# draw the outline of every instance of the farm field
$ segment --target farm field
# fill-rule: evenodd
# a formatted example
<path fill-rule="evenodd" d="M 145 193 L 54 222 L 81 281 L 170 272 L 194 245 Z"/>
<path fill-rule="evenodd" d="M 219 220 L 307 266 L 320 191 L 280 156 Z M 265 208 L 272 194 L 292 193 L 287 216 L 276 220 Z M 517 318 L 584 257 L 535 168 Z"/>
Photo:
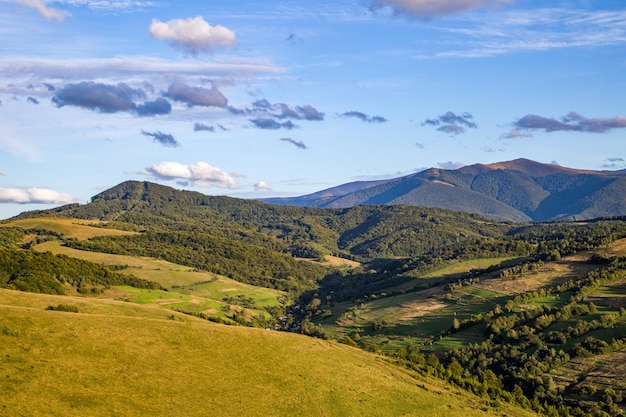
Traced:
<path fill-rule="evenodd" d="M 82 240 L 97 236 L 110 236 L 129 235 L 138 234 L 135 232 L 103 227 L 107 223 L 99 221 L 57 217 L 53 218 L 49 217 L 41 218 L 33 218 L 13 219 L 0 223 L 0 227 L 4 226 L 17 227 L 25 229 L 43 229 L 52 231 L 73 238 Z"/>
<path fill-rule="evenodd" d="M 328 308 L 324 318 L 318 320 L 328 334 L 337 339 L 358 333 L 360 339 L 370 340 L 379 345 L 385 350 L 392 351 L 401 347 L 418 346 L 427 350 L 444 350 L 474 342 L 480 338 L 470 332 L 460 333 L 445 337 L 433 344 L 433 336 L 451 329 L 454 319 L 461 320 L 489 312 L 497 306 L 502 307 L 517 295 L 540 290 L 549 286 L 555 286 L 577 277 L 581 277 L 599 267 L 588 262 L 592 252 L 582 252 L 557 261 L 547 262 L 539 268 L 511 277 L 499 277 L 499 271 L 480 275 L 472 283 L 448 292 L 443 284 L 419 290 L 415 283 L 425 280 L 432 282 L 458 276 L 477 268 L 484 268 L 504 262 L 520 263 L 513 258 L 497 258 L 461 262 L 424 275 L 407 283 L 389 288 L 388 292 L 405 290 L 405 293 L 359 303 L 344 302 Z M 626 303 L 626 282 L 620 281 L 608 287 L 598 289 L 587 299 L 601 305 L 611 300 L 617 309 Z M 517 311 L 544 305 L 558 306 L 566 303 L 567 297 L 550 296 L 536 299 L 529 305 L 518 307 Z M 619 240 L 597 251 L 603 254 L 626 256 L 626 240 Z M 379 328 L 373 329 L 377 322 Z"/>

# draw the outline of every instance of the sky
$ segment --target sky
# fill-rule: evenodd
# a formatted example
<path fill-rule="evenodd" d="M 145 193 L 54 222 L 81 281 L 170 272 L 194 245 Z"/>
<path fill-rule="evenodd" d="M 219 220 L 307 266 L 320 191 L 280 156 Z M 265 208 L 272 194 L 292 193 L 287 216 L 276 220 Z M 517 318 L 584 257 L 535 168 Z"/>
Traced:
<path fill-rule="evenodd" d="M 149 181 L 205 194 L 252 198 L 303 195 L 349 182 L 399 177 L 433 167 L 453 169 L 478 163 L 486 164 L 523 158 L 580 169 L 626 170 L 626 2 L 599 0 L 538 1 L 534 0 L 280 0 L 149 0 L 0 0 L 0 220 L 26 211 L 45 209 L 71 203 L 88 203 L 93 196 L 126 180 Z"/>

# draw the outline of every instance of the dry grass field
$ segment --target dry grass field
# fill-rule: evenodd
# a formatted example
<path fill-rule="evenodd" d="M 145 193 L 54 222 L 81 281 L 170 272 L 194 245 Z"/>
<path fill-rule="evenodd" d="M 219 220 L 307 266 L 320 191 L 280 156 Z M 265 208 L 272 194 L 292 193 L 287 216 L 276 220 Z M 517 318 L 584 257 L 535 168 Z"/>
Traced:
<path fill-rule="evenodd" d="M 221 325 L 170 312 L 154 305 L 137 305 L 109 300 L 23 293 L 0 289 L 0 415 L 13 416 L 291 416 L 447 416 L 451 417 L 530 416 L 534 414 L 503 404 L 494 409 L 481 399 L 446 385 L 441 381 L 418 376 L 388 362 L 385 358 L 343 345 L 288 333 Z M 79 312 L 47 311 L 45 307 L 62 303 L 75 306 Z"/>
<path fill-rule="evenodd" d="M 11 220 L 6 222 L 0 223 L 0 226 L 19 227 L 25 229 L 41 229 L 50 230 L 64 235 L 68 237 L 84 240 L 91 237 L 102 236 L 107 236 L 128 235 L 137 234 L 137 232 L 133 232 L 101 227 L 105 222 L 67 218 L 55 217 L 41 217 L 37 218 L 28 218 Z"/>

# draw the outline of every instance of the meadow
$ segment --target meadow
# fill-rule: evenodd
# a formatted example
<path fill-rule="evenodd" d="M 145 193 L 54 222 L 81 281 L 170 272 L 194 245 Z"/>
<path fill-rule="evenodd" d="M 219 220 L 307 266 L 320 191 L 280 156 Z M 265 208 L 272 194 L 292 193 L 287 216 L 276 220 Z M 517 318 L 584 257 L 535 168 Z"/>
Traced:
<path fill-rule="evenodd" d="M 161 287 L 104 286 L 89 297 L 72 297 L 35 308 L 30 319 L 82 317 L 114 317 L 101 309 L 123 309 L 133 306 L 134 317 L 146 328 L 155 324 L 164 335 L 183 323 L 208 335 L 216 324 L 201 319 L 262 328 L 231 330 L 255 335 L 253 343 L 269 344 L 294 334 L 273 332 L 268 329 L 281 328 L 332 340 L 309 342 L 334 351 L 361 347 L 360 353 L 392 367 L 404 377 L 415 379 L 417 387 L 432 392 L 432 386 L 440 386 L 448 412 L 426 408 L 413 414 L 394 395 L 405 396 L 406 387 L 392 388 L 394 396 L 363 389 L 357 397 L 338 393 L 344 378 L 327 374 L 306 382 L 283 377 L 287 370 L 283 364 L 270 363 L 277 375 L 256 382 L 279 387 L 268 393 L 277 415 L 286 414 L 293 404 L 282 398 L 278 407 L 274 404 L 281 390 L 308 400 L 307 395 L 290 390 L 292 384 L 310 384 L 313 390 L 321 389 L 325 392 L 308 406 L 321 402 L 320 415 L 333 415 L 327 408 L 341 410 L 337 415 L 454 415 L 457 409 L 451 408 L 451 388 L 444 382 L 423 375 L 432 375 L 483 396 L 481 401 L 470 395 L 472 406 L 488 413 L 500 402 L 515 402 L 526 407 L 539 385 L 541 401 L 556 393 L 552 380 L 561 386 L 559 397 L 594 410 L 619 411 L 619 407 L 600 401 L 603 397 L 621 398 L 623 375 L 619 375 L 619 355 L 626 326 L 624 260 L 608 256 L 625 256 L 624 239 L 593 238 L 605 242 L 586 250 L 549 249 L 564 247 L 563 240 L 541 242 L 546 237 L 529 233 L 523 243 L 494 243 L 442 251 L 455 256 L 412 260 L 395 257 L 360 263 L 337 257 L 291 258 L 299 266 L 308 261 L 329 272 L 317 289 L 298 294 L 294 287 L 285 292 L 251 285 L 206 270 L 214 264 L 197 263 L 192 267 L 149 257 L 96 252 L 116 252 L 116 242 L 128 242 L 127 231 L 76 220 L 49 217 L 2 223 L 10 227 L 30 228 L 18 246 L 40 252 L 51 252 L 107 266 L 113 271 L 160 283 Z M 219 248 L 219 240 L 204 240 L 182 233 L 168 250 L 188 250 L 200 254 L 205 248 Z M 507 371 L 497 375 L 501 385 L 482 380 L 487 369 L 499 372 L 519 354 L 532 363 L 515 371 L 518 379 L 512 382 Z M 179 334 L 189 339 L 166 347 L 165 342 L 138 341 L 165 356 L 182 352 L 181 346 L 200 346 L 201 342 L 179 330 Z M 292 345 L 289 353 L 274 347 L 254 357 L 253 373 L 269 374 L 256 364 L 268 356 L 309 355 L 312 347 Z M 387 402 L 385 406 L 370 405 L 373 412 L 348 412 L 347 404 L 368 395 Z M 580 226 L 570 231 L 581 235 L 564 243 L 582 248 L 593 240 Z M 74 245 L 82 239 L 121 236 L 101 246 Z M 27 333 L 8 324 L 0 328 L 3 337 L 18 338 Z M 245 356 L 235 357 L 226 368 L 247 366 Z M 225 361 L 217 351 L 202 347 L 191 353 L 208 352 L 220 362 Z M 165 370 L 184 365 L 161 360 Z M 538 403 L 531 408 L 548 413 L 549 407 Z M 349 363 L 342 357 L 350 369 L 362 368 L 364 364 Z M 157 315 L 143 321 L 143 309 Z M 323 368 L 328 365 L 304 362 L 304 366 Z M 97 357 L 112 355 L 91 347 Z M 471 361 L 480 353 L 486 353 L 480 363 Z M 537 372 L 545 373 L 539 383 L 533 376 Z M 595 393 L 584 381 L 601 388 Z M 319 381 L 332 379 L 329 389 Z M 524 393 L 512 393 L 515 383 Z M 599 365 L 605 374 L 597 376 L 595 370 Z M 81 339 L 68 333 L 64 340 Z M 124 416 L 126 410 L 107 410 Z M 240 402 L 251 408 L 251 398 Z M 206 378 L 197 379 L 202 384 L 211 384 Z M 39 334 L 38 338 L 51 340 L 51 336 Z M 551 367 L 539 369 L 544 360 Z M 43 327 L 56 329 L 51 321 Z M 364 380 L 353 373 L 351 380 Z M 240 378 L 257 379 L 240 373 Z M 67 287 L 71 295 L 79 290 Z M 589 354 L 595 362 L 583 360 Z M 497 390 L 486 395 L 489 386 Z M 308 315 L 298 317 L 298 309 Z M 226 408 L 211 396 L 212 402 Z M 16 241 L 15 232 L 7 235 Z M 619 392 L 610 394 L 613 385 Z M 133 325 L 119 323 L 126 329 Z"/>
<path fill-rule="evenodd" d="M 286 293 L 277 290 L 249 285 L 223 276 L 158 259 L 78 250 L 63 245 L 60 240 L 54 239 L 32 245 L 32 250 L 64 255 L 83 260 L 115 267 L 116 271 L 159 283 L 169 291 L 164 291 L 123 287 L 116 287 L 104 292 L 100 297 L 115 299 L 144 304 L 151 303 L 170 309 L 226 320 L 236 311 L 242 312 L 242 320 L 251 320 L 255 318 L 266 320 L 272 318 L 264 309 L 268 307 L 284 307 L 286 300 Z M 99 236 L 117 236 L 137 233 L 102 226 L 102 222 L 63 218 L 25 218 L 2 223 L 4 226 L 46 230 L 61 234 L 65 237 L 82 240 Z M 33 240 L 33 234 L 26 237 Z"/>
<path fill-rule="evenodd" d="M 392 364 L 386 358 L 344 345 L 294 334 L 218 324 L 169 311 L 152 304 L 144 305 L 92 298 L 44 295 L 0 290 L 0 398 L 0 415 L 57 416 L 178 416 L 290 416 L 294 415 L 325 416 L 530 416 L 534 414 L 502 404 L 493 409 L 488 401 L 447 385 L 443 381 L 419 375 Z M 53 311 L 46 309 L 63 303 L 75 306 L 78 312 Z"/>

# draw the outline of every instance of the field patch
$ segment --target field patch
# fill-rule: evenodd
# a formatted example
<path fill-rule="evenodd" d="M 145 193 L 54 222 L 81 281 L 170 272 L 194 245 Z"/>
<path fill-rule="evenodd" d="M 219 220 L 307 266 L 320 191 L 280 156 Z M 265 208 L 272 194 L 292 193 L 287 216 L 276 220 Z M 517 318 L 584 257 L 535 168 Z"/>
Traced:
<path fill-rule="evenodd" d="M 626 239 L 619 239 L 604 247 L 597 249 L 596 252 L 605 256 L 626 256 Z"/>
<path fill-rule="evenodd" d="M 615 309 L 626 308 L 626 277 L 605 286 L 601 287 L 594 291 L 591 296 L 586 297 L 585 301 L 592 302 L 599 306 L 603 306 Z"/>
<path fill-rule="evenodd" d="M 134 235 L 139 233 L 103 227 L 107 222 L 57 217 L 38 217 L 36 218 L 28 218 L 12 220 L 0 223 L 0 227 L 18 227 L 24 229 L 34 229 L 49 230 L 63 235 L 67 237 L 83 240 L 93 237 L 102 236 L 113 236 Z"/>
<path fill-rule="evenodd" d="M 116 272 L 131 274 L 139 278 L 157 282 L 169 291 L 145 290 L 129 287 L 118 287 L 107 290 L 99 297 L 109 298 L 144 304 L 157 304 L 170 310 L 177 310 L 195 314 L 200 312 L 212 317 L 231 318 L 239 306 L 243 307 L 247 318 L 269 318 L 268 314 L 264 309 L 268 307 L 284 307 L 286 300 L 285 294 L 278 290 L 253 286 L 211 273 L 153 258 L 108 254 L 97 252 L 83 251 L 63 246 L 60 241 L 50 241 L 34 246 L 35 251 L 47 251 L 105 265 L 113 265 L 120 269 Z"/>
<path fill-rule="evenodd" d="M 607 388 L 611 388 L 622 393 L 622 395 L 626 395 L 626 359 L 626 349 L 621 351 L 585 358 L 575 358 L 568 363 L 562 366 L 553 372 L 555 381 L 562 388 L 568 387 L 570 391 L 580 392 L 584 386 L 592 386 L 600 392 Z M 574 385 L 570 385 L 573 378 L 577 381 Z"/>
<path fill-rule="evenodd" d="M 345 267 L 356 268 L 361 266 L 361 263 L 343 258 L 338 257 L 330 255 L 326 255 L 324 261 L 320 264 L 325 265 L 339 267 Z"/>
<path fill-rule="evenodd" d="M 478 259 L 456 262 L 445 267 L 424 275 L 423 278 L 448 278 L 467 273 L 471 270 L 477 270 L 489 268 L 491 266 L 498 265 L 504 263 L 516 263 L 515 261 L 521 262 L 523 258 L 509 257 L 500 257 L 496 258 L 488 258 Z"/>
<path fill-rule="evenodd" d="M 510 295 L 514 295 L 530 291 L 535 291 L 547 286 L 555 286 L 571 279 L 575 279 L 585 275 L 598 267 L 597 265 L 589 264 L 590 253 L 585 253 L 568 257 L 564 257 L 561 261 L 548 262 L 540 268 L 511 277 L 499 277 L 499 271 L 486 278 L 481 277 L 480 283 L 475 285 L 479 287 L 501 293 Z"/>

